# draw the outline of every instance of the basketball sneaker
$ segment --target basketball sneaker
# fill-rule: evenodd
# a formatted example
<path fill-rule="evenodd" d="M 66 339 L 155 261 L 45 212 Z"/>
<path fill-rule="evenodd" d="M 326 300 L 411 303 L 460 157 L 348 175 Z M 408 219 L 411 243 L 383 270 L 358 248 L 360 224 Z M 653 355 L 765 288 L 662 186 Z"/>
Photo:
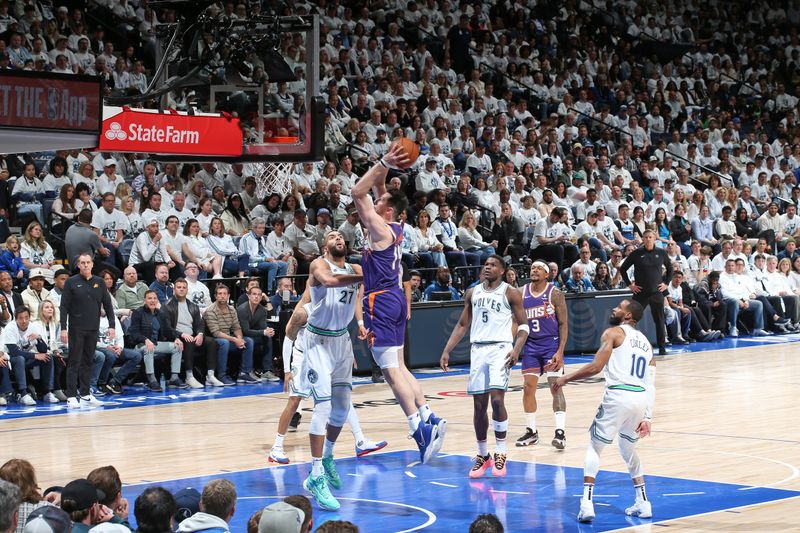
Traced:
<path fill-rule="evenodd" d="M 566 444 L 566 439 L 564 430 L 560 429 L 555 430 L 555 435 L 551 443 L 556 449 L 563 450 Z"/>
<path fill-rule="evenodd" d="M 364 440 L 356 443 L 355 449 L 357 457 L 361 457 L 373 452 L 377 451 L 387 446 L 388 443 L 385 441 L 376 442 L 368 440 Z"/>
<path fill-rule="evenodd" d="M 422 422 L 410 437 L 414 439 L 420 451 L 420 462 L 425 465 L 435 453 L 434 444 L 438 439 L 438 427 L 435 425 Z"/>
<path fill-rule="evenodd" d="M 437 454 L 441 450 L 443 443 L 447 426 L 447 421 L 444 419 L 431 414 L 427 422 L 427 424 L 435 426 L 438 428 L 438 436 L 435 440 L 433 444 L 434 450 L 431 455 Z"/>
<path fill-rule="evenodd" d="M 321 508 L 325 510 L 335 511 L 340 508 L 340 504 L 332 494 L 328 486 L 328 482 L 325 475 L 314 477 L 310 473 L 303 483 L 304 489 L 310 492 Z"/>
<path fill-rule="evenodd" d="M 495 453 L 494 455 L 492 471 L 492 475 L 496 477 L 504 477 L 507 471 L 506 466 L 506 453 Z"/>
<path fill-rule="evenodd" d="M 295 412 L 293 415 L 289 424 L 288 430 L 291 432 L 296 432 L 302 417 L 302 416 L 299 412 Z"/>
<path fill-rule="evenodd" d="M 533 445 L 537 444 L 539 440 L 538 431 L 534 432 L 530 428 L 526 428 L 526 432 L 516 441 L 516 446 L 520 447 L 525 446 Z"/>
<path fill-rule="evenodd" d="M 469 478 L 473 479 L 482 477 L 487 469 L 491 468 L 493 463 L 492 459 L 490 455 L 483 456 L 477 455 L 474 459 L 474 464 L 469 473 Z"/>
<path fill-rule="evenodd" d="M 325 473 L 325 477 L 329 485 L 333 488 L 338 490 L 342 488 L 342 483 L 335 466 L 334 459 L 331 455 L 330 457 L 323 457 L 322 462 Z"/>
<path fill-rule="evenodd" d="M 593 521 L 595 517 L 594 507 L 592 501 L 590 500 L 581 499 L 579 512 L 577 516 L 577 521 L 584 523 L 589 523 Z"/>
<path fill-rule="evenodd" d="M 625 514 L 629 516 L 633 516 L 641 518 L 652 518 L 652 507 L 650 501 L 640 500 L 636 500 L 633 506 L 625 509 Z"/>
<path fill-rule="evenodd" d="M 269 462 L 281 464 L 287 464 L 290 462 L 288 457 L 285 453 L 283 447 L 273 446 L 270 452 L 268 459 Z"/>

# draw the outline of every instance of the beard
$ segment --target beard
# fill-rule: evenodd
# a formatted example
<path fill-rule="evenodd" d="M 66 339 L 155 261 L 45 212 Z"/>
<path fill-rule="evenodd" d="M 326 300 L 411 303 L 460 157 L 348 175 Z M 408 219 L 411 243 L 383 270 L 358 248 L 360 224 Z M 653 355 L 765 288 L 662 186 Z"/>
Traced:
<path fill-rule="evenodd" d="M 621 325 L 622 321 L 621 317 L 617 317 L 613 315 L 609 317 L 609 324 L 612 326 L 617 326 Z"/>
<path fill-rule="evenodd" d="M 342 258 L 346 256 L 346 248 L 344 247 L 338 248 L 340 247 L 330 247 L 329 249 L 329 253 L 330 253 L 332 257 L 338 258 Z"/>

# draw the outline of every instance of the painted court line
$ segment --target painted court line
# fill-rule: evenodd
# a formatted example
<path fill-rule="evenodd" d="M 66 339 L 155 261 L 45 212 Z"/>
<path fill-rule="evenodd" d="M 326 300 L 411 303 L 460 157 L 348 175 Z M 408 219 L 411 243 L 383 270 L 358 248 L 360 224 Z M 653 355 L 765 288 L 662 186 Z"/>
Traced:
<path fill-rule="evenodd" d="M 416 478 L 417 476 L 411 472 L 409 471 L 404 471 L 405 475 L 412 478 Z"/>
<path fill-rule="evenodd" d="M 696 495 L 705 494 L 705 492 L 700 491 L 702 492 L 693 492 L 673 493 L 665 493 L 661 495 L 665 497 L 675 496 L 679 496 Z"/>
<path fill-rule="evenodd" d="M 455 485 L 438 482 L 434 481 L 431 481 L 430 484 L 446 487 L 451 488 L 457 488 L 457 486 Z"/>

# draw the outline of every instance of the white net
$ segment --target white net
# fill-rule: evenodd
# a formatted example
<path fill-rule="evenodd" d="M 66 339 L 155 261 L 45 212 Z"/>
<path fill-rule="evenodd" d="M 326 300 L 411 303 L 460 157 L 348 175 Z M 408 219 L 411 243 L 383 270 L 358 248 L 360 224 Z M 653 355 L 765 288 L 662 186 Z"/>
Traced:
<path fill-rule="evenodd" d="M 274 193 L 278 194 L 283 198 L 287 196 L 291 191 L 290 179 L 293 168 L 293 163 L 258 163 L 249 163 L 249 172 L 246 171 L 246 175 L 251 175 L 255 177 L 256 181 L 256 194 L 258 198 L 264 198 Z"/>

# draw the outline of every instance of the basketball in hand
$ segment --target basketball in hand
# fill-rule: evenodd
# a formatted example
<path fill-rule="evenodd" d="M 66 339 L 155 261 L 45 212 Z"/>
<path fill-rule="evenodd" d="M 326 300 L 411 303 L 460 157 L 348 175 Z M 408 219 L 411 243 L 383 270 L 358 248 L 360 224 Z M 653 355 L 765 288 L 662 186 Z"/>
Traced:
<path fill-rule="evenodd" d="M 406 137 L 402 137 L 396 142 L 399 144 L 409 161 L 408 165 L 412 166 L 419 156 L 420 152 L 420 148 L 418 144 L 412 140 Z"/>

